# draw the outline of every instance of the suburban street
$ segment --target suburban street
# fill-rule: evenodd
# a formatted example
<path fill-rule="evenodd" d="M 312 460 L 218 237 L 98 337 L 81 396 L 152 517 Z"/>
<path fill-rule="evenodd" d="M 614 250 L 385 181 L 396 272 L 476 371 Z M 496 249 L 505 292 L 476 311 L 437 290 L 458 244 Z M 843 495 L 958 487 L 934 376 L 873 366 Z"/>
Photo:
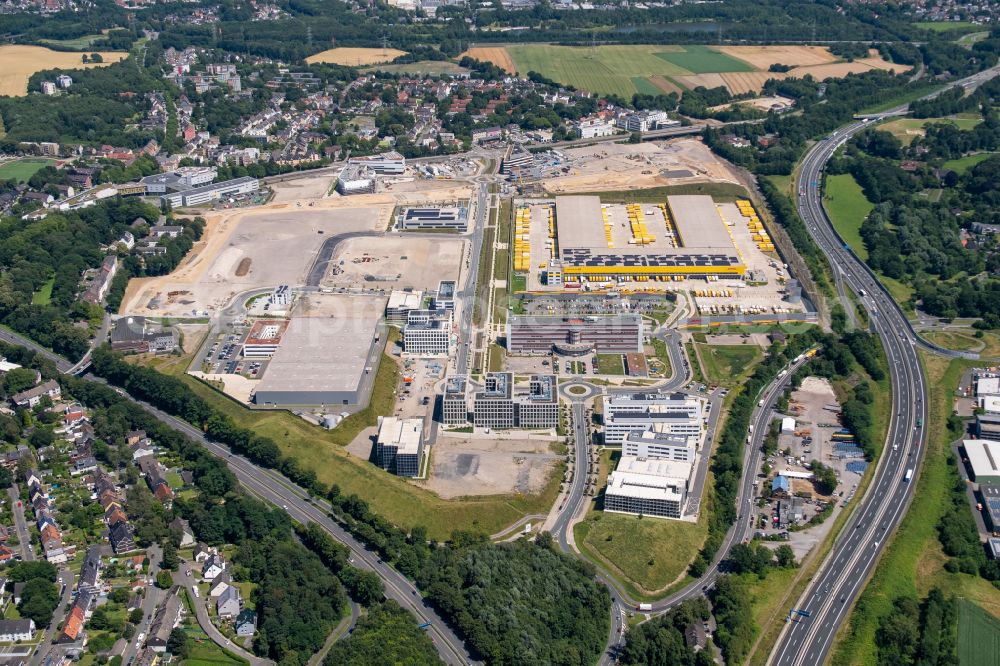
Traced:
<path fill-rule="evenodd" d="M 888 436 L 869 488 L 851 516 L 823 564 L 796 605 L 796 616 L 785 625 L 768 662 L 780 666 L 809 666 L 826 662 L 835 636 L 873 570 L 894 529 L 899 525 L 912 499 L 919 464 L 924 448 L 927 407 L 927 385 L 916 349 L 919 345 L 937 352 L 945 352 L 922 340 L 914 331 L 904 313 L 866 265 L 848 247 L 835 230 L 823 207 L 820 185 L 825 165 L 840 145 L 869 126 L 867 119 L 848 125 L 814 146 L 803 161 L 797 184 L 799 214 L 832 266 L 837 266 L 836 277 L 855 293 L 870 315 L 871 326 L 883 342 L 893 390 Z M 951 85 L 971 88 L 1000 73 L 1000 68 L 995 67 Z M 873 117 L 875 121 L 905 112 L 905 105 Z"/>
<path fill-rule="evenodd" d="M 25 508 L 21 502 L 19 485 L 15 482 L 8 490 L 8 494 L 12 509 L 19 543 L 18 547 L 21 552 L 22 559 L 25 561 L 31 561 L 35 559 L 33 549 L 29 547 L 31 543 L 30 538 L 27 521 L 25 515 Z"/>

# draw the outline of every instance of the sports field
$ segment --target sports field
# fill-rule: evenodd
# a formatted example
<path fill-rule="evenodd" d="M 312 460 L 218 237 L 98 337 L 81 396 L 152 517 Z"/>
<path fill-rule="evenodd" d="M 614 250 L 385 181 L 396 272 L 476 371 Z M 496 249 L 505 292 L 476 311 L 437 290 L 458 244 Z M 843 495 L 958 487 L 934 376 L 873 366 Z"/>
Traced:
<path fill-rule="evenodd" d="M 959 599 L 958 641 L 958 656 L 960 666 L 1000 666 L 1000 621 L 975 604 L 965 599 Z"/>
<path fill-rule="evenodd" d="M 54 166 L 58 161 L 48 158 L 24 158 L 15 160 L 0 165 L 0 180 L 8 180 L 13 179 L 19 182 L 25 182 L 37 171 L 46 166 Z"/>
<path fill-rule="evenodd" d="M 882 60 L 876 52 L 850 63 L 839 60 L 826 47 L 806 46 L 752 46 L 604 45 L 593 47 L 575 47 L 542 44 L 474 47 L 462 54 L 491 63 L 522 76 L 535 71 L 553 80 L 595 93 L 620 95 L 627 98 L 636 93 L 650 94 L 675 92 L 700 86 L 711 87 L 726 86 L 733 93 L 757 92 L 768 79 L 805 76 L 809 74 L 818 79 L 877 69 L 908 69 Z M 787 74 L 768 72 L 769 65 L 776 63 L 789 65 L 794 69 Z"/>

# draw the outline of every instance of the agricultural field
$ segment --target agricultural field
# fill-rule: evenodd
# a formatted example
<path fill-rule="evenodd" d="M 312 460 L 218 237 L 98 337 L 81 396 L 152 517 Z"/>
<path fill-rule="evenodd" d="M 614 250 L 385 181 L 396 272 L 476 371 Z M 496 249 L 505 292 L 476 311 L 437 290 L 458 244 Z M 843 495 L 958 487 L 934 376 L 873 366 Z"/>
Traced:
<path fill-rule="evenodd" d="M 312 55 L 306 58 L 306 63 L 329 63 L 348 66 L 362 66 L 386 63 L 406 54 L 406 52 L 390 48 L 363 48 L 341 47 L 323 51 Z"/>
<path fill-rule="evenodd" d="M 61 40 L 53 39 L 40 39 L 39 42 L 60 47 L 81 50 L 89 48 L 95 42 L 105 36 L 101 34 L 92 34 L 70 39 Z"/>
<path fill-rule="evenodd" d="M 860 235 L 860 229 L 865 219 L 874 206 L 865 196 L 861 188 L 850 174 L 827 176 L 824 193 L 824 203 L 837 231 L 857 254 L 863 259 L 867 261 L 867 251 Z"/>
<path fill-rule="evenodd" d="M 873 51 L 869 57 L 846 62 L 840 60 L 823 47 L 801 46 L 733 46 L 719 47 L 699 45 L 605 45 L 593 47 L 574 47 L 540 44 L 473 47 L 463 54 L 493 63 L 509 71 L 525 75 L 530 71 L 535 71 L 553 80 L 593 92 L 628 97 L 636 93 L 678 92 L 686 88 L 727 86 L 733 93 L 757 92 L 768 79 L 811 75 L 819 79 L 844 76 L 849 73 L 901 67 L 883 60 Z M 786 74 L 766 71 L 774 63 L 791 65 L 794 69 Z"/>
<path fill-rule="evenodd" d="M 960 666 L 1000 666 L 1000 621 L 975 604 L 965 599 L 959 599 L 958 641 L 958 656 Z"/>
<path fill-rule="evenodd" d="M 19 182 L 25 182 L 40 169 L 46 166 L 53 166 L 58 162 L 54 159 L 46 158 L 24 158 L 0 164 L 0 180 L 16 180 Z"/>
<path fill-rule="evenodd" d="M 84 53 L 54 51 L 40 46 L 18 45 L 2 45 L 0 49 L 0 95 L 21 96 L 29 93 L 27 88 L 29 79 L 36 72 L 49 69 L 81 69 L 105 66 L 124 59 L 128 54 L 124 52 L 99 52 L 104 62 L 84 64 L 82 60 Z"/>
<path fill-rule="evenodd" d="M 413 76 L 467 75 L 470 71 L 450 61 L 433 61 L 427 60 L 401 64 L 384 64 L 365 69 L 365 73 L 378 71 L 395 74 L 403 74 Z"/>

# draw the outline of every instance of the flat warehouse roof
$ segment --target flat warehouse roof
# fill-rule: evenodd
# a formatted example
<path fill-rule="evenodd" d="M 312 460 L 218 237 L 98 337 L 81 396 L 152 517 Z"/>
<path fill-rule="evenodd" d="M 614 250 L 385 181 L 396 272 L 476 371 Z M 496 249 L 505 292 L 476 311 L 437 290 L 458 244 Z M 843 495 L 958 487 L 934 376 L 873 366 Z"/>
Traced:
<path fill-rule="evenodd" d="M 601 202 L 599 196 L 573 195 L 573 196 L 556 196 L 556 218 L 558 238 L 562 247 L 582 247 L 587 248 L 606 247 Z M 531 220 L 532 224 L 542 224 L 543 220 Z"/>
<path fill-rule="evenodd" d="M 966 453 L 974 474 L 977 478 L 983 476 L 1000 476 L 1000 442 L 980 439 L 978 440 L 965 440 L 963 443 Z"/>
<path fill-rule="evenodd" d="M 356 391 L 360 383 L 379 320 L 375 317 L 296 317 L 291 319 L 281 344 L 267 368 L 257 391 L 269 392 L 280 391 L 308 392 Z"/>
<path fill-rule="evenodd" d="M 682 248 L 733 250 L 734 244 L 731 236 L 724 223 L 712 198 L 706 195 L 677 195 L 667 197 L 667 202 Z"/>

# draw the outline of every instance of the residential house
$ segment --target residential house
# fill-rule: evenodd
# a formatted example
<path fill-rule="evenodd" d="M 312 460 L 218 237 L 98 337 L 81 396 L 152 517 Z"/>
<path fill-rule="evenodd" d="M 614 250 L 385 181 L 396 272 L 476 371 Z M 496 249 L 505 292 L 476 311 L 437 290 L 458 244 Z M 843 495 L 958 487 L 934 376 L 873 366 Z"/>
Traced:
<path fill-rule="evenodd" d="M 167 598 L 157 610 L 152 623 L 146 645 L 150 649 L 160 653 L 165 652 L 170 633 L 180 622 L 183 606 L 179 594 L 180 588 L 176 586 L 171 589 Z"/>
<path fill-rule="evenodd" d="M 182 548 L 195 544 L 193 533 L 187 521 L 177 516 L 169 525 L 172 532 L 179 535 L 179 546 Z"/>
<path fill-rule="evenodd" d="M 128 552 L 136 549 L 136 545 L 131 526 L 126 522 L 120 522 L 110 528 L 109 537 L 112 548 L 116 555 Z"/>
<path fill-rule="evenodd" d="M 99 589 L 101 566 L 101 547 L 95 544 L 88 547 L 80 572 L 78 583 L 78 589 L 82 590 L 87 589 L 95 591 Z"/>
<path fill-rule="evenodd" d="M 253 611 L 244 608 L 236 617 L 234 624 L 236 635 L 240 637 L 248 637 L 253 636 L 256 630 L 256 615 Z"/>
<path fill-rule="evenodd" d="M 36 631 L 36 627 L 34 621 L 30 619 L 23 619 L 15 620 L 5 619 L 0 621 L 0 642 L 10 643 L 33 640 Z"/>
<path fill-rule="evenodd" d="M 223 571 L 212 580 L 209 589 L 209 596 L 213 598 L 219 597 L 230 586 L 231 580 L 231 574 L 227 571 Z"/>
<path fill-rule="evenodd" d="M 205 580 L 212 581 L 225 570 L 226 564 L 222 556 L 217 553 L 213 553 L 205 560 L 202 569 L 202 575 Z"/>
<path fill-rule="evenodd" d="M 205 562 L 215 551 L 206 544 L 202 542 L 198 542 L 193 549 L 192 555 L 196 563 L 200 563 Z"/>
<path fill-rule="evenodd" d="M 50 380 L 39 385 L 21 392 L 14 394 L 11 398 L 12 403 L 17 407 L 31 409 L 38 405 L 41 401 L 43 397 L 47 397 L 54 401 L 61 399 L 61 389 L 58 383 L 54 380 Z"/>
<path fill-rule="evenodd" d="M 218 598 L 216 603 L 217 613 L 220 618 L 233 618 L 238 615 L 242 607 L 242 601 L 239 588 L 235 586 L 228 586 Z"/>
<path fill-rule="evenodd" d="M 75 642 L 82 636 L 85 619 L 85 610 L 75 604 L 64 622 L 62 630 L 57 642 L 62 643 L 70 643 Z"/>

